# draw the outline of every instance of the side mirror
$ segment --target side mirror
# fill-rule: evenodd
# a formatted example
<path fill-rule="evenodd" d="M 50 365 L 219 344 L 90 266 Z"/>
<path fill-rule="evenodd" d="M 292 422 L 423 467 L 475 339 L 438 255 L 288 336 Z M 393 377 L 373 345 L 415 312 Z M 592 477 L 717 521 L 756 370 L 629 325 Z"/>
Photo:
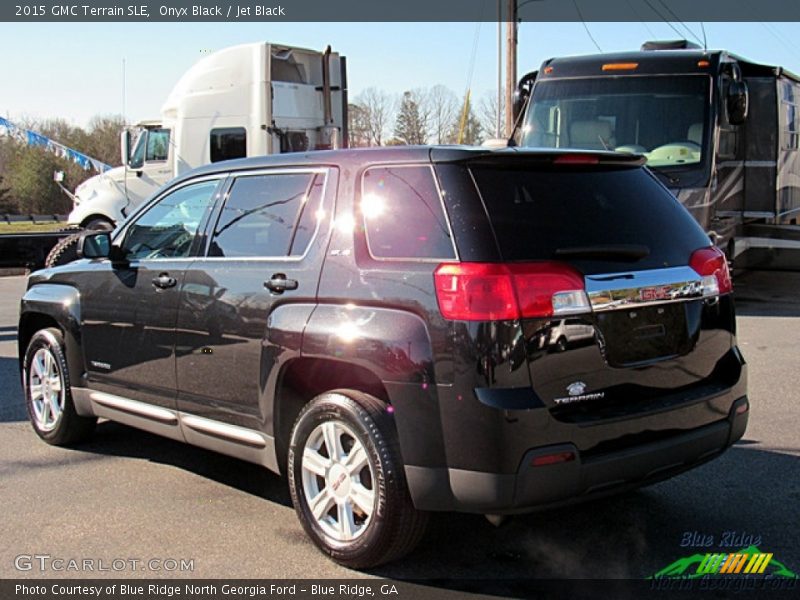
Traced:
<path fill-rule="evenodd" d="M 741 125 L 746 119 L 748 114 L 749 96 L 747 84 L 743 81 L 739 80 L 732 80 L 729 84 L 726 99 L 726 104 L 728 120 L 732 125 Z"/>
<path fill-rule="evenodd" d="M 120 152 L 121 160 L 123 165 L 128 165 L 130 157 L 130 149 L 131 137 L 129 129 L 124 129 L 120 134 Z"/>
<path fill-rule="evenodd" d="M 77 250 L 78 258 L 106 258 L 110 257 L 112 250 L 111 237 L 109 232 L 105 231 L 87 231 L 82 234 L 78 241 Z"/>
<path fill-rule="evenodd" d="M 513 97 L 512 114 L 514 123 L 518 122 L 520 115 L 524 108 L 530 94 L 530 90 L 522 89 L 517 89 L 514 93 Z"/>
<path fill-rule="evenodd" d="M 536 79 L 538 75 L 538 71 L 533 71 L 523 76 L 519 81 L 513 97 L 512 112 L 513 120 L 515 124 L 519 122 L 520 115 L 526 106 Z"/>

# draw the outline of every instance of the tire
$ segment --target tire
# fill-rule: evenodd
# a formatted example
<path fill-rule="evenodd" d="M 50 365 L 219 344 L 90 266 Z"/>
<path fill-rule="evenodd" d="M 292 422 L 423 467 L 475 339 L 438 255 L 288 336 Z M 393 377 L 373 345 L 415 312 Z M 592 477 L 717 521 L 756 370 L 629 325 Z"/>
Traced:
<path fill-rule="evenodd" d="M 98 217 L 90 221 L 85 225 L 84 229 L 88 230 L 97 231 L 111 231 L 114 229 L 114 225 L 109 221 L 107 219 Z"/>
<path fill-rule="evenodd" d="M 48 254 L 45 260 L 45 267 L 50 268 L 70 263 L 77 259 L 77 248 L 81 233 L 76 233 L 63 238 L 54 246 Z"/>
<path fill-rule="evenodd" d="M 76 413 L 71 394 L 69 375 L 63 348 L 63 337 L 59 329 L 49 328 L 38 331 L 34 334 L 26 350 L 23 366 L 23 386 L 28 415 L 34 430 L 47 443 L 60 446 L 74 444 L 88 439 L 94 430 L 97 419 L 93 417 L 82 417 Z"/>
<path fill-rule="evenodd" d="M 303 408 L 293 427 L 288 457 L 289 488 L 296 513 L 307 534 L 322 551 L 338 563 L 351 568 L 370 568 L 396 559 L 410 552 L 421 541 L 429 515 L 414 509 L 407 487 L 396 431 L 386 405 L 370 395 L 350 390 L 338 390 L 320 395 Z M 340 461 L 330 461 L 329 445 L 337 447 Z M 310 501 L 315 497 L 323 499 L 315 504 Z M 313 503 L 317 506 L 317 517 L 311 507 Z M 354 465 L 348 465 L 348 460 L 359 461 Z"/>
<path fill-rule="evenodd" d="M 556 342 L 555 346 L 555 350 L 558 352 L 562 352 L 566 351 L 567 347 L 567 341 L 566 337 L 562 336 L 561 335 Z"/>

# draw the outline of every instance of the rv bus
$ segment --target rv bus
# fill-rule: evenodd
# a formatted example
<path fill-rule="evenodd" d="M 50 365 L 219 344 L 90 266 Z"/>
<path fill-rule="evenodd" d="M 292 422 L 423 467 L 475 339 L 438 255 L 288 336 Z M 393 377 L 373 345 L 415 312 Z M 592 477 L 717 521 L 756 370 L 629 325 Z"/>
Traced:
<path fill-rule="evenodd" d="M 530 73 L 521 79 L 517 96 L 518 126 L 514 143 L 523 146 L 611 150 L 645 155 L 649 167 L 677 197 L 731 259 L 752 248 L 747 259 L 778 264 L 782 248 L 800 248 L 800 134 L 800 78 L 782 68 L 750 62 L 727 51 L 707 51 L 688 42 L 646 42 L 638 52 L 555 58 L 545 61 L 538 72 Z"/>

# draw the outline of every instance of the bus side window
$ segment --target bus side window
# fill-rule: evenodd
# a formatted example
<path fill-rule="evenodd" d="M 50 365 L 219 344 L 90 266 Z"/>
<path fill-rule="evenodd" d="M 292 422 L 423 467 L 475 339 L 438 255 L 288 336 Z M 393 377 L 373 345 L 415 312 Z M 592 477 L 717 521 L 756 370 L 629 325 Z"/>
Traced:
<path fill-rule="evenodd" d="M 728 87 L 731 81 L 731 77 L 727 75 L 723 75 L 720 81 L 719 108 L 720 114 L 722 118 L 719 119 L 720 126 L 718 150 L 717 153 L 720 159 L 727 160 L 732 160 L 737 158 L 737 153 L 739 133 L 739 127 L 729 124 L 725 99 L 727 96 Z"/>

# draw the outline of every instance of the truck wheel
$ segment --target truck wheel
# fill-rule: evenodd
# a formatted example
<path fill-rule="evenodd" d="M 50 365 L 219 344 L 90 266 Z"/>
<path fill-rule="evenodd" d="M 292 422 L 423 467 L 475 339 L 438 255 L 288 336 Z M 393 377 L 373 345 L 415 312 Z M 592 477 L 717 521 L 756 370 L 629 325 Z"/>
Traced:
<path fill-rule="evenodd" d="M 76 233 L 63 238 L 54 246 L 48 254 L 45 261 L 45 267 L 49 268 L 69 263 L 77 259 L 77 246 L 81 233 Z"/>
<path fill-rule="evenodd" d="M 75 411 L 71 393 L 68 371 L 63 349 L 63 337 L 59 329 L 49 328 L 41 330 L 34 334 L 27 348 L 23 365 L 23 381 L 27 410 L 34 429 L 41 439 L 52 445 L 67 445 L 85 440 L 91 436 L 96 424 L 97 418 L 79 416 Z"/>
<path fill-rule="evenodd" d="M 293 427 L 288 457 L 289 487 L 296 512 L 306 532 L 320 549 L 338 563 L 353 568 L 373 567 L 405 555 L 416 546 L 424 534 L 428 515 L 414 509 L 407 487 L 394 424 L 385 404 L 370 395 L 350 390 L 339 390 L 319 395 L 302 410 Z"/>
<path fill-rule="evenodd" d="M 114 225 L 109 221 L 107 219 L 98 217 L 90 221 L 85 225 L 84 229 L 88 230 L 97 231 L 111 231 L 114 229 Z"/>

